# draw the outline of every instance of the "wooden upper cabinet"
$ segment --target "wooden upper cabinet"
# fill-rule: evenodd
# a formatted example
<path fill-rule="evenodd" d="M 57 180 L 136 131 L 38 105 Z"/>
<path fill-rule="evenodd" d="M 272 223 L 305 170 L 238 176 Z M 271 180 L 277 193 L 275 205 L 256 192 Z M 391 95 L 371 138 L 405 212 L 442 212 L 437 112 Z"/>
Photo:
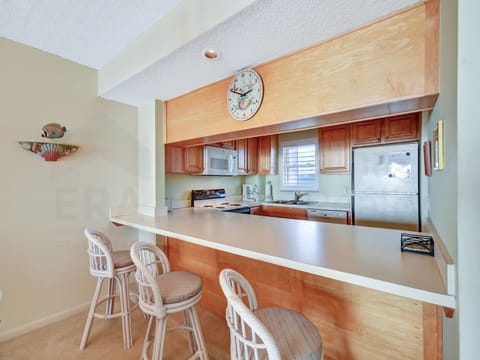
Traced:
<path fill-rule="evenodd" d="M 199 173 L 203 171 L 203 146 L 196 146 L 192 147 L 185 148 L 185 157 L 184 155 L 185 163 L 185 171 L 188 173 Z"/>
<path fill-rule="evenodd" d="M 382 122 L 381 118 L 376 120 L 364 121 L 351 124 L 351 145 L 356 146 L 370 144 L 374 144 L 381 143 L 382 139 Z"/>
<path fill-rule="evenodd" d="M 185 173 L 184 148 L 180 147 L 176 147 L 167 145 L 165 147 L 165 173 Z"/>
<path fill-rule="evenodd" d="M 257 138 L 249 138 L 247 139 L 243 139 L 237 140 L 237 150 L 238 172 L 239 175 L 252 175 L 257 173 L 258 149 L 258 142 Z"/>
<path fill-rule="evenodd" d="M 419 114 L 416 113 L 389 117 L 380 119 L 359 122 L 351 124 L 351 145 L 353 146 L 372 145 L 381 143 L 402 142 L 402 141 L 417 140 L 419 136 Z"/>
<path fill-rule="evenodd" d="M 176 173 L 183 174 L 198 173 L 203 171 L 203 146 L 198 146 L 186 148 L 166 145 L 165 148 L 165 173 Z"/>
<path fill-rule="evenodd" d="M 413 114 L 399 115 L 401 116 L 389 117 L 384 119 L 383 128 L 383 138 L 384 142 L 396 142 L 401 141 L 414 140 L 418 139 L 419 133 L 419 113 L 411 113 Z"/>
<path fill-rule="evenodd" d="M 278 135 L 273 135 L 269 136 L 263 136 L 258 138 L 258 160 L 257 173 L 261 175 L 273 175 L 277 174 L 277 159 Z"/>
<path fill-rule="evenodd" d="M 321 128 L 318 131 L 319 135 L 320 161 L 320 172 L 325 173 L 346 172 L 350 171 L 350 126 L 348 123 L 347 125 L 343 125 Z"/>

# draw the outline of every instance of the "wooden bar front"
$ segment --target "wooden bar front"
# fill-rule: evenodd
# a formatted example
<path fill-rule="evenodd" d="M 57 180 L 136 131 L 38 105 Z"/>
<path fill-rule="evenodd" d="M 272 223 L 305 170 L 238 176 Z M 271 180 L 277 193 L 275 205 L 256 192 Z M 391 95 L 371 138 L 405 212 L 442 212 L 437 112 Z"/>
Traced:
<path fill-rule="evenodd" d="M 325 348 L 325 359 L 442 359 L 442 329 L 441 310 L 438 306 L 365 288 L 259 261 L 167 237 L 164 246 L 173 270 L 188 270 L 201 275 L 203 279 L 203 295 L 200 305 L 222 317 L 225 316 L 226 301 L 220 288 L 218 280 L 219 272 L 225 268 L 232 268 L 243 274 L 252 284 L 256 292 L 260 307 L 286 307 L 302 313 L 311 319 L 321 334 Z"/>

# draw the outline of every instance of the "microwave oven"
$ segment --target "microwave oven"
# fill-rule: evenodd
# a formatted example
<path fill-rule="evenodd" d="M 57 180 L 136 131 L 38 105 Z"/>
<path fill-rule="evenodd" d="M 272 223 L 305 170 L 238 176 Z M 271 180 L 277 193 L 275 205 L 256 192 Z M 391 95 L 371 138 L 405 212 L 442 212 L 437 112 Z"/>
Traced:
<path fill-rule="evenodd" d="M 210 175 L 229 176 L 233 176 L 237 175 L 237 170 L 238 166 L 237 161 L 237 154 L 236 150 L 222 148 L 218 147 L 208 146 L 204 146 L 203 168 L 203 172 L 194 175 Z"/>

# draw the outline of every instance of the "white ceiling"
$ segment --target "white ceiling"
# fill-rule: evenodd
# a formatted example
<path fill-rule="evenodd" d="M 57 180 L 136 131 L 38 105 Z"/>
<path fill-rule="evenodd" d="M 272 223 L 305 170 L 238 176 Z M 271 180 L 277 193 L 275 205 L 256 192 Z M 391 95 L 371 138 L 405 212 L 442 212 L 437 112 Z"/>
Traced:
<path fill-rule="evenodd" d="M 250 5 L 196 36 L 191 40 L 125 78 L 120 82 L 100 95 L 106 98 L 137 106 L 155 99 L 168 100 L 231 75 L 243 67 L 257 65 L 320 42 L 422 1 L 417 0 L 257 0 Z M 34 47 L 101 71 L 113 60 L 118 61 L 123 51 L 133 44 L 152 26 L 166 20 L 175 8 L 188 0 L 77 0 L 73 1 L 59 0 L 0 0 L 0 36 Z M 222 56 L 219 60 L 208 61 L 200 55 L 206 47 L 213 47 L 219 50 Z M 178 23 L 170 31 L 172 38 L 182 31 L 182 23 Z"/>

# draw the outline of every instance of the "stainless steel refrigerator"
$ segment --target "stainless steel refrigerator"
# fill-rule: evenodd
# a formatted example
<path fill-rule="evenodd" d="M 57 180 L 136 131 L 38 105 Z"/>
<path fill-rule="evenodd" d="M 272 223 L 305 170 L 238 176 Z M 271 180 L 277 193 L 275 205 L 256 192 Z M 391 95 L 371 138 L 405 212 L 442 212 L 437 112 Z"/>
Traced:
<path fill-rule="evenodd" d="M 353 220 L 354 225 L 359 225 L 417 231 L 420 231 L 419 223 L 418 162 L 418 143 L 405 143 L 357 148 L 353 150 L 352 192 Z"/>

